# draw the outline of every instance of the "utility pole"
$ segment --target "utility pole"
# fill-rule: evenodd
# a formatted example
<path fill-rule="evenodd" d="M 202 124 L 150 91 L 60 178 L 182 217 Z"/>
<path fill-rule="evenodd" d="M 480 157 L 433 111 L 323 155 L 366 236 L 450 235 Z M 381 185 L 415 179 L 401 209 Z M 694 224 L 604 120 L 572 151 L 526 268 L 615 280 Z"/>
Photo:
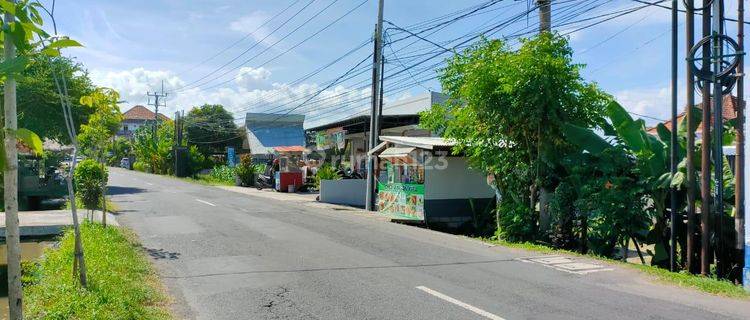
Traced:
<path fill-rule="evenodd" d="M 161 92 L 147 92 L 148 99 L 154 98 L 153 103 L 148 103 L 149 105 L 154 106 L 155 111 L 154 112 L 154 122 L 153 131 L 154 141 L 157 137 L 158 124 L 159 120 L 158 114 L 159 116 L 159 106 L 166 107 L 166 101 L 161 101 L 161 98 L 166 98 L 168 94 L 164 92 L 164 82 L 162 79 L 161 88 Z"/>
<path fill-rule="evenodd" d="M 539 8 L 540 14 L 539 19 L 540 17 L 539 26 L 540 33 L 545 32 L 551 32 L 551 0 L 537 0 L 537 4 Z"/>
<path fill-rule="evenodd" d="M 670 173 L 672 178 L 676 175 L 677 171 L 677 108 L 677 84 L 678 68 L 677 63 L 678 29 L 678 17 L 677 0 L 672 0 L 671 17 L 671 26 L 672 30 L 671 45 L 671 118 L 672 128 L 670 131 Z M 676 189 L 672 186 L 669 191 L 670 195 L 670 250 L 669 254 L 670 262 L 670 271 L 676 271 L 676 248 L 677 244 L 676 237 L 677 202 L 676 195 Z"/>
<path fill-rule="evenodd" d="M 746 276 L 750 275 L 749 263 L 750 257 L 745 249 L 746 228 L 745 223 L 745 163 L 745 111 L 744 88 L 744 54 L 738 57 L 739 61 L 737 69 L 737 112 L 736 135 L 737 145 L 735 163 L 735 206 L 736 210 L 735 219 L 735 228 L 737 236 L 736 247 L 739 266 L 745 265 L 743 273 L 745 277 L 743 282 L 746 289 L 750 289 L 750 279 Z M 740 53 L 744 51 L 744 1 L 739 1 L 737 18 L 738 22 L 737 29 L 737 40 Z"/>
<path fill-rule="evenodd" d="M 687 83 L 686 87 L 687 103 L 686 115 L 687 121 L 687 138 L 686 155 L 687 177 L 687 215 L 686 238 L 686 258 L 685 269 L 689 272 L 693 273 L 696 271 L 694 267 L 695 263 L 695 254 L 694 250 L 695 246 L 695 187 L 695 173 L 694 162 L 695 140 L 695 124 L 693 120 L 693 109 L 695 102 L 695 79 L 693 73 L 692 66 L 687 63 L 686 73 Z M 686 42 L 687 52 L 690 52 L 694 44 L 694 33 L 695 31 L 693 6 L 689 5 L 686 8 L 686 17 L 685 21 L 686 27 Z"/>
<path fill-rule="evenodd" d="M 19 224 L 18 215 L 18 173 L 17 142 L 16 132 L 17 128 L 16 81 L 13 73 L 8 73 L 4 86 L 4 121 L 5 133 L 4 137 L 5 157 L 5 164 L 3 180 L 5 186 L 4 191 L 7 256 L 8 290 L 9 320 L 23 320 L 21 273 L 21 261 Z M 10 61 L 16 57 L 16 50 L 11 32 L 7 30 L 3 32 L 4 38 L 4 61 Z M 16 20 L 14 15 L 6 10 L 4 17 L 4 25 L 8 25 Z M 15 0 L 11 2 L 15 4 Z"/>
<path fill-rule="evenodd" d="M 723 200 L 723 146 L 722 142 L 723 128 L 723 97 L 721 80 L 718 74 L 722 67 L 722 57 L 723 51 L 719 37 L 722 33 L 721 21 L 723 15 L 721 1 L 714 1 L 712 7 L 713 11 L 712 22 L 712 35 L 715 39 L 712 44 L 712 62 L 714 71 L 713 92 L 713 120 L 715 141 L 714 146 L 714 197 L 715 221 L 714 231 L 716 242 L 715 258 L 716 264 L 716 274 L 719 278 L 723 277 L 723 269 L 724 265 L 723 256 L 723 246 L 721 237 L 722 233 Z"/>
<path fill-rule="evenodd" d="M 710 182 L 711 178 L 710 173 L 711 169 L 710 148 L 711 143 L 710 134 L 710 81 L 704 79 L 701 93 L 702 97 L 701 148 L 701 252 L 701 275 L 708 276 L 710 272 L 711 253 L 710 246 L 710 220 L 712 196 L 710 188 Z M 702 30 L 702 34 L 704 38 L 710 35 L 711 31 L 710 19 L 711 11 L 710 7 L 712 0 L 703 0 Z M 702 49 L 702 67 L 705 70 L 710 68 L 709 56 L 710 48 L 710 44 L 706 43 Z"/>
<path fill-rule="evenodd" d="M 549 202 L 551 195 L 544 186 L 539 186 L 532 190 L 531 201 L 532 201 L 531 206 L 534 209 L 536 200 L 533 198 L 537 195 L 533 194 L 538 189 L 539 220 L 539 231 L 543 233 L 549 231 L 551 221 L 549 211 Z M 537 0 L 537 5 L 539 8 L 539 34 L 551 31 L 551 0 Z M 537 143 L 542 143 L 541 141 Z"/>
<path fill-rule="evenodd" d="M 378 5 L 378 17 L 377 24 L 375 29 L 372 80 L 372 106 L 370 118 L 370 132 L 368 150 L 373 148 L 378 144 L 379 138 L 380 118 L 381 116 L 379 108 L 380 102 L 380 78 L 382 59 L 382 46 L 383 14 L 384 0 L 379 0 Z M 376 188 L 377 190 L 375 175 L 376 160 L 373 156 L 368 154 L 367 176 L 366 189 L 366 211 L 375 211 Z"/>

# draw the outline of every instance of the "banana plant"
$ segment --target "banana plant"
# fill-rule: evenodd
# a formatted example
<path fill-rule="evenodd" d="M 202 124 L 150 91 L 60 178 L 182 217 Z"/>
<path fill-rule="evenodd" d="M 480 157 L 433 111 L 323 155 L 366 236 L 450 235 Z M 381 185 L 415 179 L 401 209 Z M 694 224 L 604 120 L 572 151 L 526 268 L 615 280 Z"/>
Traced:
<path fill-rule="evenodd" d="M 563 131 L 569 141 L 584 150 L 595 155 L 600 154 L 605 150 L 614 149 L 616 145 L 624 147 L 621 156 L 634 158 L 641 177 L 644 181 L 651 201 L 650 207 L 643 210 L 652 210 L 655 214 L 655 221 L 646 238 L 648 243 L 656 244 L 652 264 L 663 264 L 669 251 L 668 222 L 668 214 L 667 209 L 671 185 L 686 183 L 684 172 L 679 176 L 672 177 L 670 170 L 670 146 L 669 142 L 670 132 L 663 123 L 656 126 L 658 135 L 649 134 L 642 119 L 633 119 L 627 111 L 617 102 L 611 101 L 607 107 L 606 114 L 608 121 L 602 125 L 604 136 L 600 135 L 590 129 L 568 124 L 564 126 Z M 677 153 L 679 159 L 683 159 L 686 153 L 684 143 L 679 143 Z M 680 125 L 678 131 L 684 138 L 687 134 L 685 130 L 679 131 L 685 125 Z M 678 208 L 684 208 L 685 202 L 680 201 Z"/>

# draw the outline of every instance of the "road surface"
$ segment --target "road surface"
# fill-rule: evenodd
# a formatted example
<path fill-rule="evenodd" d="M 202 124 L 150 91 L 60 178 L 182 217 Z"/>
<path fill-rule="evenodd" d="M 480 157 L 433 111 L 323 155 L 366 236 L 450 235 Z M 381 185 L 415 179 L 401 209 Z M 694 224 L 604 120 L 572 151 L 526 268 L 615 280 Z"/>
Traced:
<path fill-rule="evenodd" d="M 662 319 L 750 319 L 750 303 L 707 295 L 690 290 L 652 283 L 648 278 L 628 268 L 604 265 L 581 258 L 551 257 L 539 258 L 539 253 L 489 246 L 474 240 L 415 227 L 386 222 L 355 211 L 339 210 L 252 196 L 186 182 L 172 178 L 112 169 L 110 176 L 110 194 L 122 211 L 117 218 L 120 224 L 132 228 L 140 237 L 144 247 L 155 262 L 161 277 L 173 299 L 176 316 L 188 319 L 381 319 Z"/>

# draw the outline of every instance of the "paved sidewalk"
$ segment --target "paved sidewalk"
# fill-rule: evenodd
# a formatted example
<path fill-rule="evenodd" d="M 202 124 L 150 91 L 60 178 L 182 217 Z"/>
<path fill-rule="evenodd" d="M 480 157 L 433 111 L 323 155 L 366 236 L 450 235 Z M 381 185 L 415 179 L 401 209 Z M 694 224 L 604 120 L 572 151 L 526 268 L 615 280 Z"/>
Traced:
<path fill-rule="evenodd" d="M 20 236 L 48 236 L 60 234 L 64 228 L 68 227 L 73 225 L 72 215 L 70 210 L 50 210 L 46 211 L 19 211 Z M 0 211 L 0 237 L 5 237 L 5 213 Z M 107 218 L 107 224 L 117 226 L 118 224 L 114 215 L 108 213 Z M 83 222 L 87 212 L 87 209 L 79 209 L 77 212 L 80 222 Z M 94 221 L 101 221 L 102 214 L 101 211 L 94 211 Z"/>

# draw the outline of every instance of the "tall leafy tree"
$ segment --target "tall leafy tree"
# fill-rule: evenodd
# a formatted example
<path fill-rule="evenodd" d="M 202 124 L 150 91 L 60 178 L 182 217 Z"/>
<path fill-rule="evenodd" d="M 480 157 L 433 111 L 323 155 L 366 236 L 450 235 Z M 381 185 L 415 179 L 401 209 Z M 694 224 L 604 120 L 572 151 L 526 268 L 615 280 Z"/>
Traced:
<path fill-rule="evenodd" d="M 234 122 L 234 117 L 221 105 L 205 104 L 199 107 L 195 107 L 189 112 L 185 118 L 185 124 L 188 144 L 196 146 L 202 154 L 223 153 L 227 147 L 237 147 L 241 146 L 242 140 L 239 129 Z"/>
<path fill-rule="evenodd" d="M 566 38 L 547 32 L 533 38 L 522 40 L 520 49 L 514 49 L 501 40 L 484 40 L 450 59 L 440 75 L 442 89 L 451 97 L 445 104 L 435 106 L 422 115 L 422 125 L 458 142 L 457 151 L 466 153 L 473 166 L 495 176 L 496 187 L 502 191 L 501 212 L 497 217 L 500 235 L 510 239 L 527 239 L 533 236 L 536 226 L 535 208 L 538 191 L 553 186 L 555 168 L 559 165 L 560 155 L 571 149 L 560 129 L 565 122 L 585 127 L 597 126 L 602 120 L 602 114 L 609 97 L 592 84 L 584 81 L 580 75 L 581 65 L 573 63 L 571 49 Z"/>
<path fill-rule="evenodd" d="M 60 98 L 53 79 L 53 72 L 61 79 L 65 79 L 71 101 L 78 101 L 83 96 L 92 94 L 95 88 L 81 64 L 77 63 L 68 57 L 31 56 L 28 67 L 22 73 L 17 82 L 18 110 L 19 126 L 26 128 L 36 133 L 43 139 L 51 139 L 65 144 L 69 143 L 70 139 L 65 128 L 64 118 L 60 106 Z M 77 127 L 88 121 L 88 117 L 97 110 L 89 106 L 74 104 L 72 108 L 72 115 L 74 123 Z"/>

